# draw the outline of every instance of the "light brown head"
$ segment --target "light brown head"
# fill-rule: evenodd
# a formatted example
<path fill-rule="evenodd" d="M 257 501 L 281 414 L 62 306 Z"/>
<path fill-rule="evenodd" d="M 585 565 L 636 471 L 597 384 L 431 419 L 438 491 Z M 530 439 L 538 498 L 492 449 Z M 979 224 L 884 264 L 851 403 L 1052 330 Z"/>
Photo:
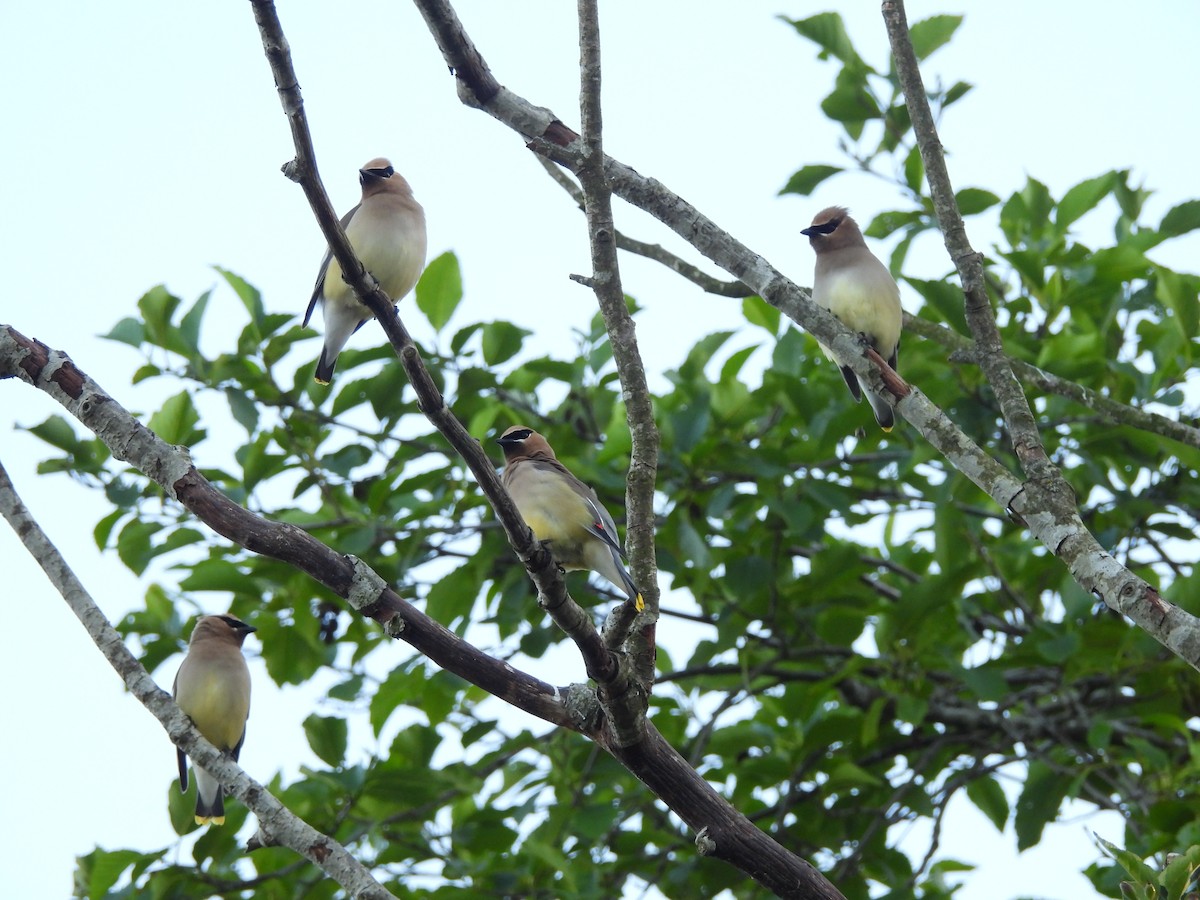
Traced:
<path fill-rule="evenodd" d="M 516 425 L 507 429 L 496 441 L 502 448 L 507 463 L 522 459 L 556 459 L 554 452 L 545 438 L 540 434 L 525 426 Z"/>
<path fill-rule="evenodd" d="M 810 243 L 817 254 L 853 247 L 866 247 L 865 242 L 859 226 L 844 207 L 835 206 L 824 209 L 815 216 L 810 227 L 800 232 L 809 237 Z"/>
<path fill-rule="evenodd" d="M 232 615 L 211 615 L 201 617 L 197 622 L 192 633 L 189 644 L 207 640 L 218 641 L 241 647 L 247 635 L 257 630 Z"/>
<path fill-rule="evenodd" d="M 363 199 L 379 193 L 390 192 L 412 196 L 411 187 L 403 176 L 396 172 L 389 160 L 385 158 L 377 158 L 368 162 L 359 170 Z"/>

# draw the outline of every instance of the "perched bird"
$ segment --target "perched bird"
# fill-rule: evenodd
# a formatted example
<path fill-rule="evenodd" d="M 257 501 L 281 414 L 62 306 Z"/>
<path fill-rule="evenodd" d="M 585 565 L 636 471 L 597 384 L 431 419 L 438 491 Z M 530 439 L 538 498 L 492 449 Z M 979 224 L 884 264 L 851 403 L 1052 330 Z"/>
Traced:
<path fill-rule="evenodd" d="M 808 237 L 816 255 L 813 295 L 814 301 L 829 311 L 851 330 L 859 334 L 896 370 L 902 323 L 902 311 L 898 286 L 888 270 L 867 248 L 860 228 L 844 207 L 830 207 L 818 213 L 810 227 L 800 232 Z M 843 365 L 822 345 L 826 357 L 839 364 L 844 379 L 857 402 L 865 391 L 879 426 L 890 432 L 894 424 L 893 410 L 887 400 L 847 366 Z"/>
<path fill-rule="evenodd" d="M 246 635 L 257 630 L 231 615 L 209 615 L 198 619 L 191 636 L 187 654 L 176 675 L 173 691 L 177 704 L 191 719 L 202 735 L 236 761 L 243 743 L 250 704 L 250 678 L 242 647 Z M 221 825 L 225 821 L 222 786 L 205 770 L 197 766 L 195 770 L 197 786 L 195 823 Z M 186 792 L 188 784 L 187 759 L 183 751 L 177 750 L 181 792 Z"/>
<path fill-rule="evenodd" d="M 408 182 L 396 172 L 387 159 L 379 158 L 367 163 L 359 172 L 363 199 L 340 220 L 357 257 L 396 304 L 413 289 L 424 267 L 426 255 L 426 228 L 423 208 L 414 198 Z M 345 281 L 340 266 L 327 248 L 303 324 L 307 326 L 317 305 L 322 307 L 326 333 L 315 376 L 316 382 L 329 384 L 339 354 L 352 334 L 374 316 Z"/>
<path fill-rule="evenodd" d="M 598 573 L 624 592 L 640 612 L 645 607 L 642 596 L 622 562 L 625 555 L 617 539 L 615 522 L 600 503 L 595 491 L 579 480 L 559 461 L 544 436 L 524 426 L 512 426 L 496 440 L 503 450 L 506 461 L 502 482 L 537 540 L 548 542 L 555 559 L 565 571 L 590 570 Z"/>

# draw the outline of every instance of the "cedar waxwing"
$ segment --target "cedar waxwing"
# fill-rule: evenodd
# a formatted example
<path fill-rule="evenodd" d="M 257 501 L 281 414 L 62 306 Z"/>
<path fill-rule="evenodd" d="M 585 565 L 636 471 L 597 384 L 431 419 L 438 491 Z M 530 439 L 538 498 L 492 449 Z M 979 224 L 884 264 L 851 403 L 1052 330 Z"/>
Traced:
<path fill-rule="evenodd" d="M 246 635 L 257 630 L 231 615 L 209 615 L 198 619 L 191 636 L 187 654 L 176 675 L 173 691 L 177 704 L 187 714 L 204 737 L 236 761 L 243 743 L 250 704 L 250 680 L 249 671 L 241 649 Z M 222 786 L 204 769 L 194 766 L 197 785 L 195 823 L 221 825 L 225 821 Z M 186 792 L 188 783 L 187 758 L 182 750 L 177 750 L 181 792 Z"/>
<path fill-rule="evenodd" d="M 615 523 L 600 503 L 595 491 L 576 478 L 556 457 L 543 435 L 523 426 L 514 426 L 507 429 L 497 441 L 503 449 L 506 461 L 502 481 L 522 516 L 537 540 L 548 542 L 555 559 L 564 571 L 589 570 L 596 572 L 621 589 L 640 611 L 645 607 L 642 596 L 622 562 L 625 555 L 618 541 Z"/>
<path fill-rule="evenodd" d="M 395 171 L 388 159 L 378 158 L 367 163 L 359 172 L 363 199 L 340 220 L 357 256 L 395 304 L 413 289 L 424 267 L 426 254 L 426 229 L 423 209 L 414 198 L 408 182 Z M 326 335 L 314 376 L 318 383 L 330 383 L 337 357 L 352 334 L 374 316 L 345 281 L 337 261 L 327 248 L 303 324 L 307 326 L 318 303 L 322 306 Z"/>
<path fill-rule="evenodd" d="M 818 213 L 810 227 L 800 232 L 808 237 L 816 255 L 813 295 L 814 301 L 829 311 L 851 330 L 859 334 L 896 370 L 902 322 L 902 311 L 898 286 L 888 270 L 868 249 L 858 225 L 844 207 L 830 207 Z M 866 394 L 877 421 L 884 431 L 892 431 L 894 416 L 891 404 L 865 381 L 857 377 L 851 368 L 839 364 L 844 378 L 856 401 L 861 401 L 862 391 Z M 833 355 L 822 345 L 826 357 L 837 363 Z"/>

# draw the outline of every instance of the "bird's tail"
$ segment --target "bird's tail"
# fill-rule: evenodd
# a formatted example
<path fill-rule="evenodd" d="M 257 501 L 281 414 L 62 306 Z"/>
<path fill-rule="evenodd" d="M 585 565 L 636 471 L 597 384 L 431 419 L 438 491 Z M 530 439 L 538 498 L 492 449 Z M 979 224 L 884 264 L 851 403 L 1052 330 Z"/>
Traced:
<path fill-rule="evenodd" d="M 199 825 L 223 825 L 225 821 L 225 813 L 223 800 L 224 794 L 222 786 L 209 774 L 202 769 L 196 767 L 197 796 L 195 810 L 195 822 Z"/>
<path fill-rule="evenodd" d="M 618 569 L 621 575 L 622 584 L 623 588 L 627 595 L 628 599 L 634 603 L 637 611 L 640 612 L 644 610 L 645 605 L 644 600 L 639 588 L 635 584 L 631 576 L 617 558 L 616 560 Z"/>
<path fill-rule="evenodd" d="M 890 432 L 895 424 L 894 412 L 891 406 L 885 398 L 864 385 L 864 390 L 877 422 L 885 432 Z"/>

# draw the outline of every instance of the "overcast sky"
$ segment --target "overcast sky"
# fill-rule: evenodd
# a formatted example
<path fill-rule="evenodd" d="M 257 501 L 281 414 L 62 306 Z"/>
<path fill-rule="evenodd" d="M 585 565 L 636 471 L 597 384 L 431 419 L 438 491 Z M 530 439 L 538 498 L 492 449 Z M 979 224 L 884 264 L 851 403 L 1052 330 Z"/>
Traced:
<path fill-rule="evenodd" d="M 130 348 L 100 339 L 149 287 L 162 283 L 188 301 L 219 283 L 211 265 L 229 267 L 262 290 L 267 311 L 302 314 L 325 245 L 301 191 L 278 172 L 294 152 L 248 3 L 82 2 L 0 4 L 0 96 L 7 128 L 0 146 L 0 185 L 8 279 L 0 298 L 0 320 L 70 356 L 128 409 L 149 413 L 164 394 L 163 386 L 130 387 L 141 360 Z M 428 214 L 430 257 L 454 249 L 463 267 L 466 300 L 452 325 L 502 316 L 535 331 L 540 346 L 563 350 L 594 312 L 592 295 L 567 277 L 589 269 L 582 217 L 512 132 L 457 100 L 453 82 L 417 11 L 405 2 L 281 3 L 325 185 L 339 211 L 358 201 L 357 167 L 384 154 L 407 176 Z M 801 284 L 809 284 L 813 258 L 798 232 L 823 205 L 845 203 L 863 220 L 904 202 L 882 182 L 859 174 L 833 179 L 810 198 L 776 196 L 792 172 L 805 164 L 840 163 L 839 130 L 818 112 L 837 70 L 776 16 L 802 18 L 828 8 L 813 4 L 659 2 L 605 3 L 602 13 L 606 150 L 676 191 Z M 1200 9 L 1193 2 L 1061 4 L 1026 1 L 998 4 L 909 3 L 910 19 L 965 10 L 966 20 L 955 40 L 926 63 L 926 81 L 970 81 L 977 88 L 947 114 L 941 132 L 956 188 L 981 185 L 1005 197 L 1032 174 L 1055 192 L 1108 169 L 1129 167 L 1153 195 L 1146 219 L 1154 224 L 1171 205 L 1199 196 L 1195 47 L 1200 46 Z M 175 754 L 158 724 L 129 696 L 9 530 L 0 525 L 0 545 L 13 635 L 0 670 L 10 687 L 0 761 L 7 780 L 0 871 L 13 898 L 62 897 L 69 892 L 74 857 L 95 846 L 153 849 L 174 841 L 166 810 Z M 12 381 L 0 385 L 0 457 L 26 501 L 113 621 L 138 604 L 152 578 L 136 579 L 90 535 L 105 505 L 65 476 L 36 476 L 46 446 L 21 430 L 59 411 L 47 397 Z M 578 60 L 573 3 L 469 1 L 456 4 L 462 21 L 501 83 L 577 126 Z M 970 900 L 1025 894 L 1073 899 L 1091 894 L 1077 869 L 1093 856 L 1085 828 L 1122 843 L 1121 824 L 1110 816 L 1052 826 L 1040 847 L 1016 857 L 1012 833 L 1000 836 L 965 804 L 956 805 L 955 826 L 944 831 L 941 853 L 980 865 L 958 897 Z M 650 263 L 624 257 L 625 288 L 647 307 L 637 322 L 656 385 L 700 334 L 740 326 L 740 303 L 707 296 Z M 260 781 L 310 761 L 299 725 L 313 704 L 310 690 L 276 690 L 256 661 L 254 710 L 242 763 Z M 866 60 L 886 69 L 886 38 L 876 3 L 842 4 L 851 35 Z M 206 348 L 224 353 L 242 313 L 231 292 L 219 287 L 209 308 Z M 654 221 L 618 202 L 617 226 L 635 237 L 679 249 L 681 243 Z M 912 273 L 937 278 L 951 268 L 935 237 L 918 242 Z M 1157 261 L 1194 271 L 1198 242 L 1187 238 L 1154 250 Z M 987 217 L 967 221 L 976 249 L 986 249 L 997 234 Z M 419 341 L 432 335 L 409 301 L 400 311 Z M 1079 230 L 1104 241 L 1111 216 L 1083 219 Z M 370 326 L 352 339 L 356 348 L 382 338 Z M 229 598 L 205 594 L 196 600 L 222 612 Z M 212 462 L 203 443 L 193 451 L 199 465 Z M 176 662 L 155 673 L 169 687 Z"/>

